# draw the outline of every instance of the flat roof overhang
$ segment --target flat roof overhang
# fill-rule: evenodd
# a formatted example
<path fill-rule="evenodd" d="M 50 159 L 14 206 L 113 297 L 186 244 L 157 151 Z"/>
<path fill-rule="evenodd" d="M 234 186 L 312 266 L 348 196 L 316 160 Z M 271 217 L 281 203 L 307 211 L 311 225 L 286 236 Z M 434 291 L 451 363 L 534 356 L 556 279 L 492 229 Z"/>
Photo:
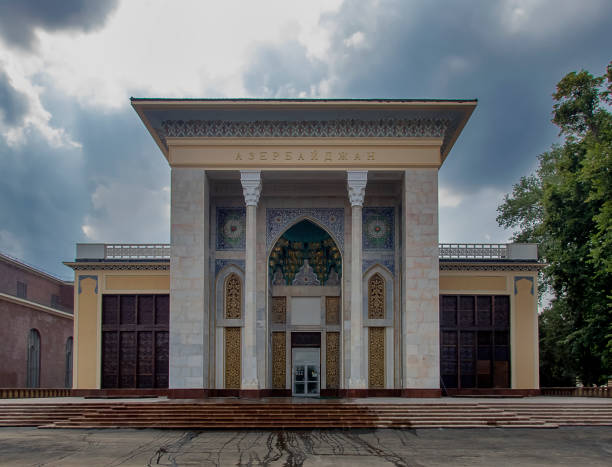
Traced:
<path fill-rule="evenodd" d="M 166 158 L 171 165 L 196 166 L 201 164 L 201 154 L 206 153 L 205 159 L 218 154 L 224 160 L 233 159 L 231 165 L 225 165 L 220 160 L 206 159 L 207 165 L 214 169 L 230 169 L 239 164 L 242 168 L 257 167 L 262 164 L 271 169 L 281 169 L 292 164 L 314 169 L 340 169 L 344 167 L 341 154 L 345 150 L 381 148 L 381 162 L 363 162 L 364 168 L 391 169 L 403 165 L 440 167 L 477 105 L 477 100 L 403 99 L 183 99 L 131 98 L 131 103 Z M 317 150 L 317 145 L 322 152 L 337 150 L 333 157 L 339 159 L 326 166 L 316 161 L 298 161 L 298 153 L 294 154 L 289 149 Z M 248 154 L 255 148 L 261 152 L 261 160 L 249 161 Z M 407 153 L 414 154 L 413 160 L 405 157 Z M 294 160 L 284 160 L 286 155 Z M 357 160 L 352 166 L 361 164 Z"/>

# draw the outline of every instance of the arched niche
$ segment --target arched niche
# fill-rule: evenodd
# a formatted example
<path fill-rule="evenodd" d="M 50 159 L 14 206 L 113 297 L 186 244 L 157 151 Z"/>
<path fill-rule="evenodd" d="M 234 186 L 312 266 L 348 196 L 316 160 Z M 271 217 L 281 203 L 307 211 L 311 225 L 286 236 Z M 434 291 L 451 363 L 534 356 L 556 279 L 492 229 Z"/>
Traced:
<path fill-rule="evenodd" d="M 394 283 L 393 276 L 387 268 L 379 264 L 374 264 L 364 273 L 362 285 L 363 295 L 363 318 L 364 326 L 393 326 L 394 297 Z M 384 302 L 384 316 L 381 318 L 370 318 L 369 310 L 371 294 L 370 286 L 379 286 L 379 280 L 384 281 L 384 295 L 382 299 Z"/>
<path fill-rule="evenodd" d="M 215 293 L 216 325 L 221 327 L 230 326 L 232 327 L 243 326 L 244 318 L 244 271 L 235 264 L 229 264 L 218 272 L 215 282 Z M 229 314 L 229 318 L 227 313 L 228 307 L 234 305 L 235 301 L 239 301 L 240 310 L 238 319 L 230 317 L 238 314 L 232 310 Z M 235 295 L 228 297 L 228 291 L 228 287 L 234 288 L 237 285 L 240 289 L 240 296 L 236 297 Z M 233 302 L 228 304 L 228 298 Z"/>

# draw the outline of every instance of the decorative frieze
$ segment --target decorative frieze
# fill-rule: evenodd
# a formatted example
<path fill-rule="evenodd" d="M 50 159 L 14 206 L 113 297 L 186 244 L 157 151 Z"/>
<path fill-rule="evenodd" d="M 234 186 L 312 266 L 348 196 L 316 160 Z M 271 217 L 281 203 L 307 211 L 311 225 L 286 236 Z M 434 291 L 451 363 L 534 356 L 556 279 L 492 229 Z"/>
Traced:
<path fill-rule="evenodd" d="M 232 272 L 225 281 L 225 319 L 241 319 L 242 311 L 242 283 L 239 276 Z"/>
<path fill-rule="evenodd" d="M 285 324 L 286 320 L 287 296 L 279 296 L 277 297 L 272 297 L 271 318 L 271 322 L 274 324 Z"/>
<path fill-rule="evenodd" d="M 443 137 L 450 122 L 449 118 L 416 118 L 412 119 L 398 118 L 386 118 L 373 120 L 351 119 L 290 121 L 286 120 L 222 121 L 224 120 L 166 120 L 161 123 L 161 127 L 155 130 L 164 138 L 171 137 L 270 137 L 297 138 L 327 137 L 366 138 L 405 138 L 422 137 L 439 138 Z"/>
<path fill-rule="evenodd" d="M 286 339 L 285 332 L 272 332 L 272 387 L 275 389 L 285 389 L 286 385 Z"/>
<path fill-rule="evenodd" d="M 339 389 L 340 385 L 340 370 L 339 366 L 340 356 L 340 332 L 326 332 L 326 389 Z"/>
<path fill-rule="evenodd" d="M 368 381 L 369 388 L 374 389 L 385 388 L 385 327 L 370 327 L 368 330 Z"/>
<path fill-rule="evenodd" d="M 225 353 L 224 364 L 225 369 L 224 373 L 225 387 L 227 389 L 240 389 L 241 385 L 241 328 L 237 327 L 228 327 L 224 329 L 224 349 Z"/>
<path fill-rule="evenodd" d="M 377 273 L 368 280 L 368 319 L 385 319 L 385 279 Z"/>
<path fill-rule="evenodd" d="M 336 325 L 340 324 L 340 297 L 326 297 L 326 303 L 325 301 L 326 309 L 326 325 Z"/>

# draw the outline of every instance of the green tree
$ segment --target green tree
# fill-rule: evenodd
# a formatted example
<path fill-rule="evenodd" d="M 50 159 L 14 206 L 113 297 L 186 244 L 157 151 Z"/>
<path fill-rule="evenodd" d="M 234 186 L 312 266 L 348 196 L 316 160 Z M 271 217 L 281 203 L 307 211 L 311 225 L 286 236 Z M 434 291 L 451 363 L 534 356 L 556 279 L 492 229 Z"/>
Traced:
<path fill-rule="evenodd" d="M 584 70 L 567 74 L 558 84 L 554 95 L 553 120 L 565 140 L 539 156 L 535 174 L 520 179 L 498 208 L 498 224 L 516 230 L 513 240 L 539 243 L 541 257 L 547 264 L 542 276 L 542 291 L 548 291 L 554 298 L 540 316 L 540 373 L 542 385 L 567 385 L 578 375 L 586 384 L 601 383 L 612 371 L 612 116 L 610 109 L 612 90 L 612 61 L 605 76 L 595 77 Z"/>

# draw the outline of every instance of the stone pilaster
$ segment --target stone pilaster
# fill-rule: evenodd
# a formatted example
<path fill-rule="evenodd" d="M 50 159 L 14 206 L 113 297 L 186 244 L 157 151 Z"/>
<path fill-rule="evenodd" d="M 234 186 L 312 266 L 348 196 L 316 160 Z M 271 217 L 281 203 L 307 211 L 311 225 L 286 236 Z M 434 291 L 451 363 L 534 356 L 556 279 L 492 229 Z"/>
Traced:
<path fill-rule="evenodd" d="M 171 232 L 170 291 L 169 388 L 203 388 L 207 379 L 207 370 L 204 363 L 208 361 L 206 341 L 208 337 L 208 296 L 207 292 L 209 212 L 208 183 L 205 171 L 200 169 L 172 168 L 171 175 Z"/>
<path fill-rule="evenodd" d="M 363 321 L 362 310 L 363 295 L 362 286 L 362 212 L 367 180 L 367 171 L 347 171 L 347 183 L 349 198 L 352 207 L 351 240 L 350 295 L 350 366 L 349 389 L 363 389 L 367 387 L 364 372 Z"/>
<path fill-rule="evenodd" d="M 440 387 L 439 374 L 439 276 L 438 253 L 438 202 L 437 169 L 409 169 L 404 171 L 401 232 L 402 238 L 402 278 L 403 282 L 402 319 L 402 352 L 403 388 L 437 389 Z"/>
<path fill-rule="evenodd" d="M 245 290 L 244 323 L 242 353 L 242 374 L 241 389 L 250 390 L 256 390 L 260 389 L 257 366 L 256 301 L 257 296 L 256 279 L 256 249 L 257 245 L 256 222 L 257 206 L 261 191 L 261 176 L 260 171 L 250 170 L 242 170 L 241 175 L 241 180 L 246 207 L 246 233 L 245 256 Z"/>

